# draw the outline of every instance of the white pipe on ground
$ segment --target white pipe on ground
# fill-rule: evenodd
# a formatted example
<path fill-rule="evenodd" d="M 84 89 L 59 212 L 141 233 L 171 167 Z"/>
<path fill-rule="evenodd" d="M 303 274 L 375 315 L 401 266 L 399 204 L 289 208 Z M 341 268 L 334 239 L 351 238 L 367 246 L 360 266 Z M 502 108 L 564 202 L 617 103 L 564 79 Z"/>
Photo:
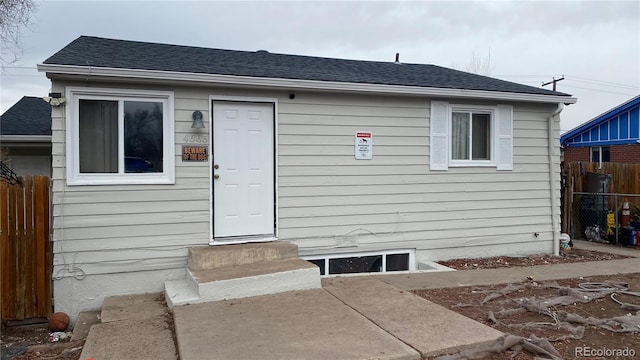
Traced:
<path fill-rule="evenodd" d="M 555 132 L 554 128 L 555 118 L 558 117 L 564 108 L 564 104 L 559 103 L 556 110 L 552 113 L 550 115 L 548 119 L 548 136 L 549 146 L 548 150 L 549 156 L 550 186 L 551 213 L 554 255 L 558 256 L 559 254 L 560 239 L 559 212 L 559 204 L 556 204 L 556 194 L 558 191 L 558 179 L 556 179 L 556 166 L 554 157 L 555 143 Z"/>

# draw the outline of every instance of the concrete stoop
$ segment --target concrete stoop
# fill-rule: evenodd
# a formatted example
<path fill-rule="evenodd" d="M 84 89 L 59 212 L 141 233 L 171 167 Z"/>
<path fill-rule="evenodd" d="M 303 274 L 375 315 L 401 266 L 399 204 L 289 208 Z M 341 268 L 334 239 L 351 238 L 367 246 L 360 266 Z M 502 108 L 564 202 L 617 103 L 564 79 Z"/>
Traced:
<path fill-rule="evenodd" d="M 286 242 L 271 242 L 269 243 L 258 243 L 197 247 L 190 249 L 187 270 L 185 279 L 169 281 L 165 282 L 166 301 L 170 308 L 181 305 L 234 299 L 293 291 L 321 288 L 320 273 L 317 266 L 298 257 L 297 245 Z"/>

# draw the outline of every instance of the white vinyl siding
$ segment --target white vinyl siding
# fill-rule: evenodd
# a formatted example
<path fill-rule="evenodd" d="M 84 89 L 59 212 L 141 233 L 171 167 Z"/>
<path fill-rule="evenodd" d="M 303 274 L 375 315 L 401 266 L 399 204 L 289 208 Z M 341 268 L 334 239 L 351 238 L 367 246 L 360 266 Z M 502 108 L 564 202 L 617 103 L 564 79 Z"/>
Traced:
<path fill-rule="evenodd" d="M 416 257 L 422 251 L 428 254 L 445 249 L 453 256 L 459 251 L 494 246 L 512 249 L 536 243 L 538 249 L 550 251 L 552 241 L 547 133 L 547 118 L 553 107 L 521 103 L 510 104 L 513 108 L 513 171 L 504 172 L 491 168 L 450 168 L 446 171 L 430 171 L 430 99 L 419 97 L 379 96 L 300 92 L 291 100 L 287 92 L 236 90 L 217 88 L 184 88 L 130 84 L 130 88 L 174 92 L 175 144 L 175 184 L 66 186 L 65 181 L 65 118 L 61 107 L 53 108 L 53 205 L 54 275 L 67 278 L 75 265 L 88 275 L 185 268 L 189 246 L 208 245 L 210 220 L 210 168 L 207 162 L 181 162 L 180 154 L 185 137 L 196 135 L 206 136 L 210 127 L 209 96 L 216 94 L 278 98 L 278 232 L 280 240 L 290 240 L 299 245 L 301 255 L 380 251 L 387 249 L 416 249 Z M 375 139 L 373 160 L 354 159 L 354 132 L 371 131 Z M 204 115 L 205 130 L 191 130 L 192 112 L 199 109 Z M 54 82 L 54 91 L 65 91 L 63 85 L 82 85 Z M 339 247 L 346 242 L 353 242 L 354 247 Z M 165 279 L 157 279 L 159 287 Z"/>
<path fill-rule="evenodd" d="M 506 130 L 514 143 L 512 172 L 496 171 L 496 167 L 458 167 L 435 172 L 429 154 L 433 154 L 429 117 L 433 113 L 428 99 L 414 98 L 343 96 L 322 95 L 311 97 L 298 96 L 295 101 L 283 100 L 279 103 L 280 148 L 279 171 L 279 238 L 295 240 L 303 254 L 360 251 L 396 248 L 414 248 L 425 251 L 447 249 L 452 257 L 461 248 L 478 249 L 494 245 L 516 250 L 534 244 L 542 251 L 552 251 L 551 207 L 548 158 L 547 117 L 554 108 L 527 104 L 512 104 L 498 107 L 494 104 L 482 103 L 475 105 L 492 106 L 500 112 L 503 108 L 513 112 L 513 128 Z M 375 139 L 373 160 L 353 160 L 353 130 L 371 131 Z M 339 247 L 341 243 L 358 244 L 350 248 Z"/>
<path fill-rule="evenodd" d="M 183 91 L 175 91 L 173 115 L 175 141 L 172 151 L 174 158 L 170 170 L 175 170 L 175 184 L 113 184 L 66 186 L 65 127 L 65 115 L 63 107 L 52 108 L 53 126 L 52 131 L 53 174 L 52 197 L 54 217 L 53 228 L 54 276 L 59 277 L 78 275 L 67 270 L 80 269 L 89 276 L 103 274 L 113 274 L 173 269 L 179 273 L 184 272 L 189 247 L 207 245 L 209 233 L 209 163 L 190 163 L 181 161 L 181 147 L 186 136 L 207 134 L 209 123 L 208 91 Z M 203 111 L 206 128 L 200 131 L 191 129 L 193 110 Z M 174 91 L 173 87 L 158 87 L 131 85 L 130 89 L 146 91 Z M 164 279 L 155 279 L 152 286 L 157 292 L 161 289 Z M 66 84 L 54 83 L 58 91 L 65 92 L 63 85 L 78 86 L 78 83 Z M 96 84 L 96 87 L 109 88 L 109 84 Z"/>

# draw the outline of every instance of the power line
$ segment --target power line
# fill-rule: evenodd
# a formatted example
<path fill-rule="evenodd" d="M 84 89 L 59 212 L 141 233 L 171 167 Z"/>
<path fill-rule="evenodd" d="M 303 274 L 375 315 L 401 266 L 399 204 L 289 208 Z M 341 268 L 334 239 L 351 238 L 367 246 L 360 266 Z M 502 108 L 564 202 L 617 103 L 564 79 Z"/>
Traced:
<path fill-rule="evenodd" d="M 45 76 L 43 75 L 34 75 L 16 74 L 1 74 L 0 76 L 5 77 L 33 77 L 42 78 Z"/>
<path fill-rule="evenodd" d="M 553 74 L 545 74 L 541 75 L 494 75 L 492 76 L 499 77 L 513 77 L 520 78 L 524 77 L 529 78 L 539 78 L 541 77 L 546 78 L 550 76 L 556 76 Z"/>
<path fill-rule="evenodd" d="M 584 84 L 600 86 L 604 86 L 612 88 L 617 88 L 627 90 L 632 90 L 636 91 L 640 90 L 640 87 L 636 86 L 620 85 L 612 85 L 600 83 L 592 81 L 568 78 L 567 80 L 574 82 L 584 83 Z"/>
<path fill-rule="evenodd" d="M 591 82 L 604 84 L 608 84 L 612 86 L 616 86 L 627 87 L 635 89 L 639 89 L 640 87 L 635 85 L 632 85 L 617 83 L 601 80 L 586 78 L 576 76 L 572 75 L 566 75 L 569 77 L 582 80 Z"/>
<path fill-rule="evenodd" d="M 3 66 L 3 68 L 14 69 L 33 69 L 37 70 L 37 67 L 31 66 Z"/>
<path fill-rule="evenodd" d="M 613 82 L 602 80 L 588 78 L 571 75 L 564 75 L 567 80 L 580 82 L 591 83 L 598 85 L 626 88 L 634 90 L 640 89 L 640 86 L 636 85 L 632 85 Z M 511 74 L 509 75 L 494 75 L 492 76 L 503 78 L 540 78 L 544 77 L 557 76 L 551 74 L 545 75 L 541 74 L 539 75 L 527 74 L 515 75 Z"/>
<path fill-rule="evenodd" d="M 572 85 L 565 85 L 567 84 L 563 85 L 566 87 L 583 89 L 588 90 L 600 92 L 615 94 L 629 96 L 633 96 L 638 94 L 631 94 L 625 93 L 615 92 L 604 90 L 589 88 Z"/>

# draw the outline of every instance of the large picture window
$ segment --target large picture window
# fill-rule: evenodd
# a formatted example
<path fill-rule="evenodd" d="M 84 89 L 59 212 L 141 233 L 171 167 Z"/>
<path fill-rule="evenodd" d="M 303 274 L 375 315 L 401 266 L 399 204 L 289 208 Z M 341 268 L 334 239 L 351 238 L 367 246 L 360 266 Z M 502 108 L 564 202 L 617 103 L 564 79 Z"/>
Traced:
<path fill-rule="evenodd" d="M 92 89 L 72 90 L 67 96 L 72 99 L 69 111 L 68 132 L 68 184 L 174 183 L 173 171 L 174 157 L 172 107 L 173 97 L 171 93 L 121 91 Z"/>

